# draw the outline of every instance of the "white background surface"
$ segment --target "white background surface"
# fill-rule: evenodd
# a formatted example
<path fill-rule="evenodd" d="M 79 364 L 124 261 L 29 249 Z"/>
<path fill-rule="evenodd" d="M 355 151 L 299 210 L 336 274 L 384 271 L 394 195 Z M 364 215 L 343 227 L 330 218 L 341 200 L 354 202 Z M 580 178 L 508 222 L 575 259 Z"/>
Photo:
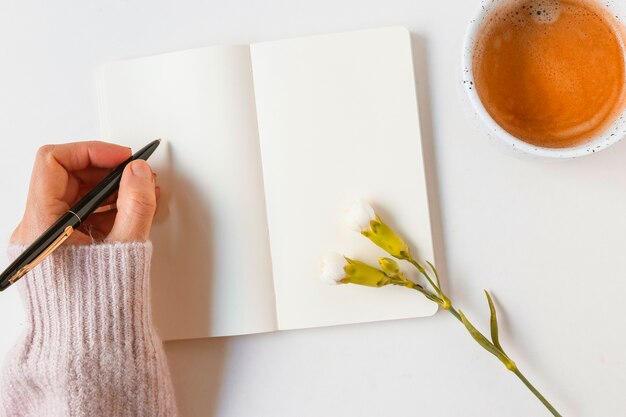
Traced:
<path fill-rule="evenodd" d="M 58 2 L 2 1 L 0 7 L 0 187 L 5 195 L 0 210 L 0 237 L 4 243 L 21 215 L 33 154 L 39 144 L 95 138 L 98 131 L 93 70 L 104 61 L 218 43 L 245 43 L 295 36 L 399 24 L 405 25 L 417 36 L 419 93 L 426 154 L 436 163 L 433 173 L 441 204 L 433 210 L 441 216 L 441 241 L 445 248 L 444 284 L 454 301 L 483 329 L 488 317 L 482 288 L 490 288 L 499 304 L 504 347 L 549 399 L 567 416 L 613 417 L 626 414 L 626 335 L 624 299 L 626 288 L 626 140 L 592 157 L 567 161 L 520 160 L 508 156 L 485 141 L 466 119 L 459 103 L 457 84 L 463 31 L 478 2 L 400 0 L 376 1 L 368 0 L 163 2 L 159 1 Z M 182 416 L 546 416 L 539 402 L 494 358 L 480 349 L 453 318 L 442 312 L 430 318 L 236 337 L 166 343 Z M 0 354 L 4 354 L 19 333 L 21 316 L 14 295 L 0 295 Z"/>

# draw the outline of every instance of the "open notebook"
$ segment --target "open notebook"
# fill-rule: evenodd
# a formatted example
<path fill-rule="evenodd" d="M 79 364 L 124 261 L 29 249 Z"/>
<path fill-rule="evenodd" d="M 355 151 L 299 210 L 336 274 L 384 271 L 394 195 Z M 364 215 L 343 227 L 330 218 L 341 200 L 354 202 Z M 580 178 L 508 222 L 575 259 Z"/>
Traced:
<path fill-rule="evenodd" d="M 153 231 L 153 305 L 155 322 L 165 340 L 240 334 L 432 315 L 437 306 L 405 288 L 373 289 L 351 285 L 329 286 L 318 279 L 321 258 L 330 250 L 374 263 L 383 251 L 342 225 L 341 217 L 355 198 L 367 199 L 389 224 L 401 231 L 421 258 L 433 260 L 433 254 L 409 31 L 396 27 L 253 44 L 249 46 L 215 46 L 111 63 L 102 68 L 98 76 L 102 134 L 105 139 L 138 147 L 158 137 L 167 141 L 169 152 L 159 148 L 153 158 L 163 190 L 159 217 Z"/>

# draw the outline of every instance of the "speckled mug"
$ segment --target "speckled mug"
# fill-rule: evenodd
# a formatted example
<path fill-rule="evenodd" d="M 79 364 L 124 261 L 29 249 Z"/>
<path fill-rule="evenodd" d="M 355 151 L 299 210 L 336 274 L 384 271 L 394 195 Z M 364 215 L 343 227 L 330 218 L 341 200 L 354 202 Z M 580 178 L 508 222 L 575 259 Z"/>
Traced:
<path fill-rule="evenodd" d="M 563 158 L 573 158 L 592 154 L 606 148 L 622 139 L 626 134 L 626 109 L 621 113 L 613 124 L 606 130 L 583 144 L 566 148 L 549 148 L 532 145 L 513 136 L 496 123 L 486 110 L 481 101 L 474 86 L 474 81 L 472 63 L 474 50 L 479 33 L 485 21 L 493 11 L 505 4 L 508 4 L 518 0 L 481 0 L 480 4 L 469 24 L 465 35 L 462 56 L 462 73 L 460 81 L 460 87 L 464 92 L 462 99 L 470 116 L 493 143 L 517 154 L 534 157 Z M 600 3 L 606 7 L 622 22 L 626 22 L 626 2 L 614 1 Z"/>

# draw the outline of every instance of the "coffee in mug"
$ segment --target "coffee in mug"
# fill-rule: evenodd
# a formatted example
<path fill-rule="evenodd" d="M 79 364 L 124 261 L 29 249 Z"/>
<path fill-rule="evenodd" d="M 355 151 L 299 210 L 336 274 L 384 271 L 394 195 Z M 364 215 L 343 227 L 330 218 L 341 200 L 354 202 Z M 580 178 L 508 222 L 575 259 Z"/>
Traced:
<path fill-rule="evenodd" d="M 569 148 L 582 145 L 609 129 L 624 110 L 626 103 L 626 82 L 624 45 L 625 31 L 619 20 L 603 5 L 594 0 L 505 0 L 487 15 L 476 33 L 471 58 L 472 84 L 485 110 L 498 125 L 512 136 L 533 146 L 545 148 Z"/>

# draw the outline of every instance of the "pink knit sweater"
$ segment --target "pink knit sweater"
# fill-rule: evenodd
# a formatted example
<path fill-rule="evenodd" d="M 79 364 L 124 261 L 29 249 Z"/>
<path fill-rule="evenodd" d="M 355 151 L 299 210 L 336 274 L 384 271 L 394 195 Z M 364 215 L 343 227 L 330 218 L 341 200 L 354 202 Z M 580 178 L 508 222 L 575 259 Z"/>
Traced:
<path fill-rule="evenodd" d="M 176 416 L 176 410 L 173 390 L 162 345 L 152 324 L 149 294 L 149 278 L 152 244 L 148 243 L 94 244 L 86 246 L 66 246 L 61 248 L 15 285 L 20 291 L 27 311 L 28 323 L 25 333 L 7 358 L 0 380 L 0 417 L 36 417 L 87 416 L 93 417 L 142 416 Z M 16 257 L 21 248 L 12 247 L 9 251 L 12 258 Z"/>

